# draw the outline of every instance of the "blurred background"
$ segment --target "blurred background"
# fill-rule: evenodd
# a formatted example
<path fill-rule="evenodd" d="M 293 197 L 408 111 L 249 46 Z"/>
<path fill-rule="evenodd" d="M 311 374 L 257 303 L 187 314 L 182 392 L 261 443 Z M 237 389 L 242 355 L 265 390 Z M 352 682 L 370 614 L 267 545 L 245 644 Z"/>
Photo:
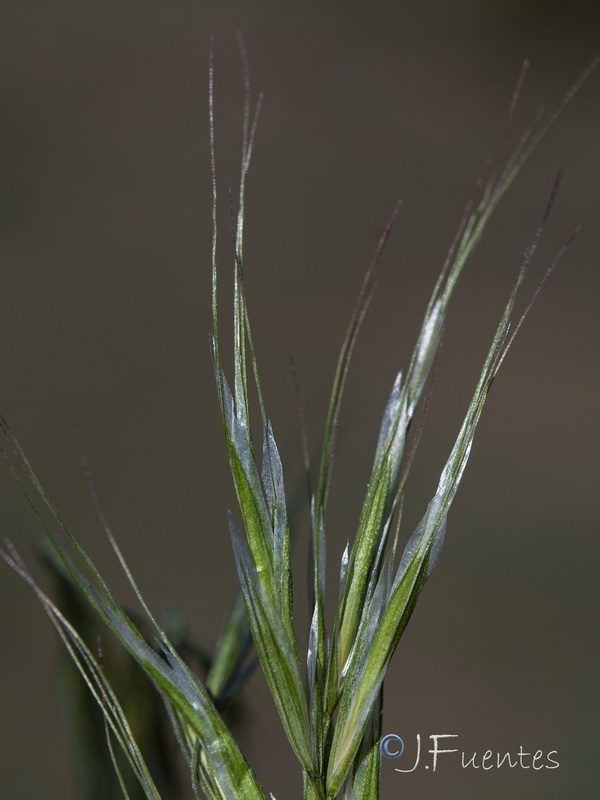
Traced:
<path fill-rule="evenodd" d="M 126 603 L 130 601 L 92 509 L 75 442 L 82 439 L 106 515 L 153 610 L 175 602 L 188 620 L 190 636 L 210 651 L 236 587 L 224 510 L 235 503 L 223 446 L 209 354 L 210 190 L 207 114 L 207 67 L 210 36 L 215 40 L 217 160 L 221 205 L 221 263 L 230 266 L 227 189 L 237 186 L 243 94 L 236 30 L 245 35 L 254 89 L 265 94 L 248 188 L 246 258 L 247 289 L 267 406 L 287 469 L 287 491 L 295 510 L 298 622 L 304 622 L 307 515 L 301 503 L 301 453 L 288 355 L 296 358 L 305 401 L 311 450 L 316 461 L 335 361 L 365 268 L 398 197 L 405 200 L 383 261 L 378 289 L 356 350 L 343 413 L 328 519 L 331 588 L 343 548 L 356 525 L 383 408 L 396 371 L 406 365 L 430 291 L 483 162 L 500 146 L 510 97 L 524 57 L 532 63 L 517 117 L 517 134 L 542 107 L 551 108 L 599 48 L 600 8 L 595 2 L 498 2 L 242 3 L 25 0 L 3 3 L 0 30 L 0 323 L 1 407 L 58 507 Z M 594 798 L 600 790 L 598 715 L 598 375 L 597 364 L 600 234 L 600 73 L 595 73 L 555 124 L 500 207 L 461 282 L 448 322 L 425 431 L 407 492 L 403 535 L 408 536 L 425 509 L 458 429 L 513 277 L 538 222 L 557 169 L 565 161 L 565 178 L 533 270 L 530 291 L 577 224 L 584 229 L 545 289 L 494 386 L 458 497 L 450 514 L 445 549 L 399 647 L 387 680 L 384 731 L 404 737 L 411 760 L 417 735 L 459 734 L 452 747 L 472 753 L 558 750 L 559 769 L 463 769 L 453 758 L 441 756 L 438 771 L 394 772 L 412 762 L 383 762 L 382 800 Z M 2 638 L 0 710 L 0 788 L 12 800 L 82 798 L 55 636 L 32 592 L 7 568 L 0 567 Z M 298 771 L 260 675 L 247 686 L 234 729 L 265 787 L 281 800 L 301 795 Z M 46 586 L 35 552 L 39 529 L 5 469 L 0 476 L 3 536 L 9 536 Z"/>

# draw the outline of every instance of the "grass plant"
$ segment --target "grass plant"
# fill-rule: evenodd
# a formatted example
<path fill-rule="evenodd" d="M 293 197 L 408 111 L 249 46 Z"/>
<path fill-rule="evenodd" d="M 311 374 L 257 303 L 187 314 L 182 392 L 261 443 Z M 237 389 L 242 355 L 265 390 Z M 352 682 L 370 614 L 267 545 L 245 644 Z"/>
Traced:
<path fill-rule="evenodd" d="M 525 65 L 513 94 L 500 155 L 485 167 L 467 207 L 431 295 L 408 367 L 397 375 L 383 412 L 370 477 L 353 541 L 346 545 L 337 576 L 337 600 L 329 629 L 326 620 L 326 529 L 336 524 L 328 512 L 328 497 L 342 400 L 354 346 L 373 293 L 376 274 L 398 207 L 385 229 L 367 271 L 339 355 L 324 430 L 320 463 L 313 473 L 305 446 L 311 543 L 310 622 L 305 649 L 294 624 L 290 531 L 282 463 L 262 390 L 245 291 L 246 268 L 243 251 L 245 195 L 261 100 L 252 112 L 249 72 L 241 45 L 245 91 L 238 203 L 227 197 L 233 223 L 224 240 L 233 240 L 233 373 L 226 376 L 220 333 L 222 309 L 220 300 L 221 246 L 217 225 L 218 206 L 212 52 L 209 69 L 209 111 L 213 205 L 211 349 L 223 434 L 239 508 L 227 516 L 240 587 L 204 681 L 196 675 L 178 642 L 149 609 L 102 513 L 101 520 L 107 539 L 137 597 L 152 635 L 131 619 L 59 513 L 4 418 L 0 422 L 6 443 L 1 453 L 45 535 L 56 574 L 100 617 L 148 678 L 162 700 L 188 769 L 193 795 L 211 800 L 266 800 L 267 796 L 220 713 L 242 688 L 255 663 L 250 652 L 254 648 L 287 737 L 299 763 L 305 800 L 376 800 L 379 796 L 380 747 L 384 678 L 395 649 L 442 548 L 449 511 L 461 481 L 489 390 L 540 290 L 573 239 L 574 232 L 542 273 L 518 315 L 515 310 L 559 188 L 561 171 L 556 176 L 537 227 L 523 255 L 458 434 L 439 477 L 437 488 L 414 532 L 406 538 L 401 527 L 403 497 L 421 426 L 420 410 L 426 402 L 448 310 L 457 285 L 493 213 L 546 131 L 598 63 L 598 58 L 586 68 L 550 115 L 540 115 L 510 149 L 513 118 L 526 71 Z M 119 698 L 104 668 L 101 648 L 95 651 L 33 577 L 12 543 L 6 539 L 0 555 L 33 589 L 103 715 L 108 752 L 124 797 L 168 798 L 155 779 L 125 713 L 126 698 Z M 135 795 L 127 771 L 138 781 Z M 250 408 L 254 393 L 259 413 Z"/>

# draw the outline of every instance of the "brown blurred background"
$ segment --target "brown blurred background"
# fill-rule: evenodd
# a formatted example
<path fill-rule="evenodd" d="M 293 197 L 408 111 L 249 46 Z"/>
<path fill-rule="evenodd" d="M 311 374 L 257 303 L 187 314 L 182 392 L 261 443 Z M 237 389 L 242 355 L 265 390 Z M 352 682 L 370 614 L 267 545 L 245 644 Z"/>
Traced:
<path fill-rule="evenodd" d="M 532 62 L 516 128 L 525 128 L 540 105 L 551 107 L 599 47 L 600 15 L 597 2 L 498 2 L 245 3 L 25 1 L 3 3 L 0 30 L 0 246 L 2 253 L 0 348 L 2 409 L 66 518 L 121 592 L 122 586 L 91 509 L 74 442 L 75 429 L 88 453 L 105 511 L 153 609 L 172 599 L 183 607 L 195 639 L 212 648 L 236 584 L 224 513 L 234 502 L 220 432 L 208 350 L 210 223 L 206 79 L 209 36 L 216 38 L 217 151 L 222 207 L 222 263 L 230 265 L 226 186 L 236 185 L 242 105 L 241 72 L 234 31 L 245 34 L 254 88 L 266 93 L 248 190 L 246 262 L 249 299 L 267 404 L 288 471 L 288 494 L 293 498 L 301 481 L 301 461 L 288 353 L 297 358 L 315 459 L 335 360 L 364 269 L 397 197 L 404 200 L 353 366 L 343 418 L 328 520 L 331 586 L 343 546 L 355 527 L 381 414 L 395 371 L 406 364 L 429 293 L 482 162 L 499 146 L 510 95 L 524 56 Z M 411 747 L 418 734 L 458 733 L 458 749 L 477 751 L 558 750 L 558 770 L 472 770 L 444 760 L 437 771 L 398 775 L 391 760 L 383 764 L 382 800 L 594 798 L 599 794 L 598 495 L 597 362 L 600 236 L 600 77 L 596 73 L 557 122 L 502 205 L 461 283 L 448 323 L 427 425 L 408 490 L 404 535 L 418 522 L 452 444 L 514 273 L 537 223 L 557 168 L 566 159 L 565 179 L 535 266 L 539 276 L 577 223 L 584 230 L 547 286 L 495 385 L 449 522 L 446 547 L 399 647 L 388 680 L 384 731 L 400 734 Z M 1 567 L 0 794 L 13 800 L 78 798 L 64 700 L 56 688 L 56 639 L 35 599 L 16 575 Z M 238 735 L 265 786 L 280 800 L 301 795 L 298 771 L 260 676 L 247 690 Z M 0 478 L 3 530 L 33 565 L 36 524 L 5 471 Z M 297 548 L 298 618 L 304 620 L 305 545 Z M 306 536 L 306 513 L 296 517 L 299 542 Z"/>

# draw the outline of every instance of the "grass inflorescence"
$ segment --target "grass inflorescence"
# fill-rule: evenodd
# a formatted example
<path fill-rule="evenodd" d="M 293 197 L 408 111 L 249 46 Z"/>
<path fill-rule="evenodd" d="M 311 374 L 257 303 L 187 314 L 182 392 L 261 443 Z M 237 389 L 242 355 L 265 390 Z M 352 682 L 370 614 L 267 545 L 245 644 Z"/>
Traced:
<path fill-rule="evenodd" d="M 148 608 L 101 512 L 104 531 L 142 607 L 151 637 L 124 610 L 52 502 L 7 423 L 2 418 L 2 454 L 44 532 L 52 554 L 53 569 L 88 602 L 149 679 L 162 699 L 188 769 L 194 795 L 212 800 L 266 800 L 267 796 L 222 717 L 222 709 L 241 691 L 257 659 L 248 658 L 253 646 L 303 778 L 304 800 L 377 800 L 379 793 L 381 723 L 385 672 L 426 582 L 440 556 L 450 510 L 468 460 L 477 426 L 492 384 L 543 283 L 573 240 L 571 236 L 542 274 L 520 317 L 514 311 L 552 208 L 562 175 L 559 170 L 537 227 L 523 255 L 458 434 L 420 523 L 401 548 L 400 523 L 406 481 L 417 444 L 421 408 L 426 400 L 450 302 L 466 264 L 478 244 L 492 214 L 546 131 L 596 65 L 597 59 L 578 78 L 552 113 L 535 120 L 509 152 L 513 118 L 526 71 L 524 66 L 511 101 L 503 147 L 477 183 L 431 295 L 408 367 L 396 376 L 383 412 L 373 463 L 354 538 L 346 545 L 336 577 L 337 601 L 328 627 L 326 613 L 326 528 L 336 526 L 328 511 L 328 497 L 342 400 L 354 346 L 374 290 L 375 275 L 399 206 L 386 226 L 367 271 L 340 352 L 325 422 L 320 462 L 314 475 L 305 449 L 311 539 L 310 622 L 304 648 L 294 626 L 290 530 L 283 467 L 261 386 L 245 292 L 244 233 L 245 192 L 262 97 L 252 112 L 249 70 L 241 43 L 245 90 L 239 194 L 235 204 L 229 195 L 233 249 L 233 376 L 226 377 L 220 339 L 218 209 L 212 50 L 209 69 L 209 111 L 213 212 L 211 350 L 224 439 L 239 509 L 227 515 L 240 588 L 204 680 L 199 679 L 179 645 Z M 94 650 L 32 576 L 13 544 L 7 540 L 0 555 L 34 590 L 103 715 L 108 752 L 124 797 L 132 796 L 128 768 L 145 798 L 167 797 L 157 786 L 103 664 L 101 647 Z M 257 425 L 251 406 L 252 383 L 258 400 Z"/>

